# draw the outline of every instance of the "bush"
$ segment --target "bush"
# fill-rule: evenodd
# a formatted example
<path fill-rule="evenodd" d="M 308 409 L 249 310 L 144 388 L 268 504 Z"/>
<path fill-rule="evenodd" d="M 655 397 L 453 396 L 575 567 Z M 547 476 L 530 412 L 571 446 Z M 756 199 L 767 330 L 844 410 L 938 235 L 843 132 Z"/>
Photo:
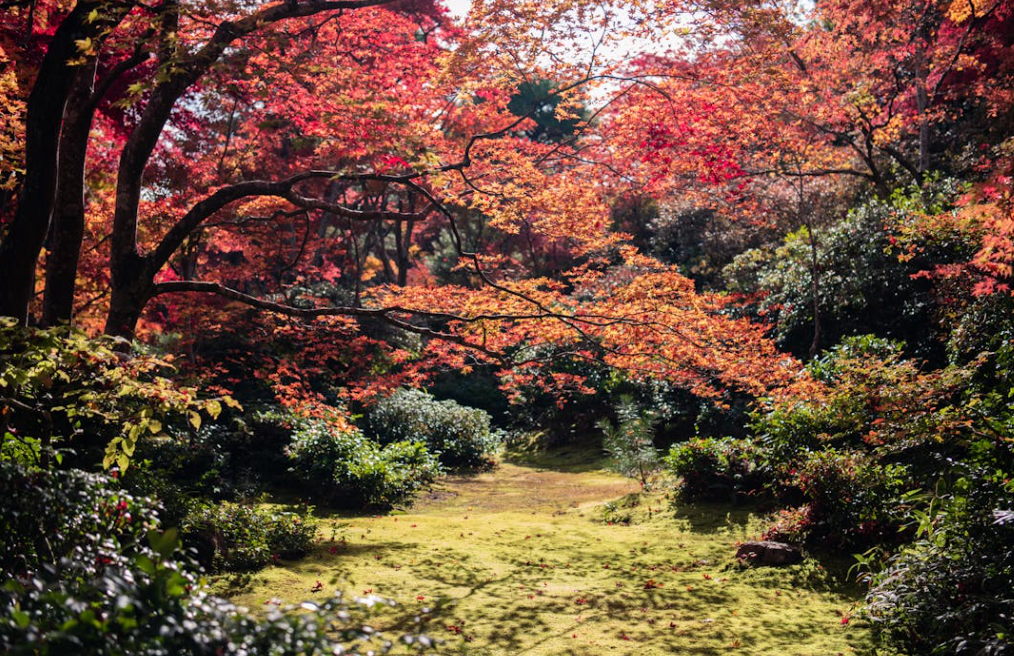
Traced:
<path fill-rule="evenodd" d="M 0 496 L 4 501 L 4 510 L 0 515 L 0 571 L 6 578 L 38 571 L 43 565 L 56 563 L 71 557 L 81 561 L 83 571 L 93 572 L 103 563 L 113 562 L 123 554 L 134 554 L 146 533 L 157 524 L 157 513 L 152 499 L 133 496 L 119 489 L 112 477 L 78 471 L 54 472 L 26 469 L 14 464 L 0 462 Z"/>
<path fill-rule="evenodd" d="M 288 450 L 293 472 L 300 476 L 307 487 L 330 504 L 346 507 L 377 506 L 389 506 L 409 500 L 420 488 L 429 483 L 441 472 L 439 461 L 422 442 L 401 441 L 382 446 L 366 437 L 362 432 L 352 427 L 338 428 L 323 420 L 303 420 L 295 430 Z"/>
<path fill-rule="evenodd" d="M 797 470 L 791 470 L 789 484 L 801 492 L 807 503 L 800 508 L 783 512 L 765 538 L 838 547 L 860 547 L 896 534 L 903 509 L 901 498 L 904 468 L 898 465 L 881 465 L 860 454 L 828 450 L 809 454 Z"/>
<path fill-rule="evenodd" d="M 969 388 L 970 370 L 953 367 L 940 371 L 921 372 L 916 362 L 902 358 L 901 344 L 869 336 L 848 338 L 806 366 L 813 377 L 826 384 L 826 394 L 816 399 L 769 403 L 765 410 L 754 414 L 751 427 L 771 469 L 784 473 L 798 468 L 808 452 L 833 449 L 866 453 L 883 462 L 898 461 L 908 464 L 913 481 L 929 487 L 941 471 L 941 460 L 946 457 L 960 457 L 969 433 L 969 413 L 958 405 L 962 393 Z"/>
<path fill-rule="evenodd" d="M 0 317 L 0 388 L 4 389 L 5 405 L 11 411 L 0 414 L 0 457 L 47 468 L 51 459 L 63 457 L 59 451 L 74 437 L 77 448 L 105 449 L 104 465 L 127 469 L 138 441 L 146 435 L 163 435 L 170 422 L 200 427 L 203 414 L 214 419 L 222 412 L 222 404 L 239 407 L 231 397 L 198 400 L 196 389 L 182 387 L 164 376 L 174 370 L 167 361 L 148 356 L 135 356 L 127 359 L 115 349 L 122 345 L 112 337 L 91 338 L 81 331 L 68 327 L 47 329 L 23 328 L 13 319 Z"/>
<path fill-rule="evenodd" d="M 369 430 L 382 443 L 410 440 L 423 440 L 430 451 L 438 456 L 441 463 L 448 467 L 485 468 L 490 466 L 492 458 L 502 445 L 503 437 L 502 433 L 490 429 L 490 416 L 482 410 L 462 406 L 453 401 L 438 401 L 427 393 L 419 390 L 400 389 L 376 405 L 369 414 L 368 421 Z"/>
<path fill-rule="evenodd" d="M 140 442 L 131 467 L 122 477 L 123 486 L 134 493 L 157 498 L 163 508 L 160 517 L 164 527 L 179 527 L 185 518 L 199 506 L 202 499 L 224 500 L 234 498 L 235 490 L 225 475 L 230 457 L 215 445 L 202 440 L 189 437 L 144 439 Z"/>
<path fill-rule="evenodd" d="M 954 493 L 923 519 L 919 540 L 890 560 L 887 568 L 872 577 L 872 587 L 867 599 L 866 613 L 885 638 L 913 654 L 984 654 L 1001 655 L 1014 653 L 1014 542 L 1014 484 L 995 475 L 981 473 L 959 481 Z"/>
<path fill-rule="evenodd" d="M 673 474 L 681 479 L 678 490 L 687 499 L 726 500 L 737 495 L 751 495 L 759 493 L 764 485 L 764 475 L 758 465 L 759 450 L 751 441 L 726 438 L 696 438 L 686 442 L 673 445 L 664 460 L 666 465 Z"/>
<path fill-rule="evenodd" d="M 973 244 L 955 239 L 937 246 L 921 242 L 916 257 L 899 258 L 899 248 L 894 244 L 895 235 L 906 230 L 905 224 L 921 210 L 876 200 L 852 209 L 846 218 L 819 228 L 816 234 L 819 262 L 818 299 L 821 323 L 821 347 L 836 343 L 846 336 L 865 333 L 875 326 L 880 336 L 905 341 L 908 354 L 937 363 L 943 362 L 941 309 L 934 295 L 934 284 L 916 274 L 950 262 L 960 262 L 971 256 Z M 780 346 L 801 357 L 806 355 L 813 337 L 812 270 L 809 233 L 805 227 L 787 235 L 779 246 L 745 251 L 723 270 L 727 290 L 760 299 L 753 311 L 775 322 L 775 336 Z"/>
<path fill-rule="evenodd" d="M 251 505 L 222 503 L 217 505 L 202 505 L 183 520 L 181 530 L 185 545 L 196 549 L 198 562 L 210 571 L 239 571 L 257 569 L 279 558 L 291 559 L 303 556 L 311 551 L 316 535 L 316 524 L 309 509 L 301 513 L 271 511 Z"/>
<path fill-rule="evenodd" d="M 0 653 L 16 656 L 62 656 L 66 654 L 172 656 L 267 654 L 310 656 L 342 654 L 386 653 L 391 645 L 363 624 L 369 608 L 383 607 L 375 597 L 353 605 L 337 595 L 321 603 L 305 603 L 297 608 L 272 609 L 266 617 L 255 615 L 228 602 L 208 595 L 198 580 L 175 560 L 178 547 L 175 531 L 159 532 L 152 508 L 117 491 L 108 478 L 75 471 L 54 473 L 34 472 L 0 464 L 0 480 L 7 510 L 0 517 L 4 582 L 0 589 Z M 423 649 L 433 644 L 425 637 L 405 636 L 404 641 Z M 50 543 L 39 549 L 38 537 L 47 537 Z M 53 503 L 40 513 L 41 500 Z"/>

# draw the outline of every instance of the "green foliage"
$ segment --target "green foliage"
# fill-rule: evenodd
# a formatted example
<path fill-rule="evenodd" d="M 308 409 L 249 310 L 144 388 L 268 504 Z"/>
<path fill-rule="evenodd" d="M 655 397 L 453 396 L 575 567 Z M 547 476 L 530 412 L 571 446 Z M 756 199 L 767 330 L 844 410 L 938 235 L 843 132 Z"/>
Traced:
<path fill-rule="evenodd" d="M 900 361 L 904 348 L 904 343 L 867 334 L 847 337 L 808 363 L 807 369 L 814 378 L 826 383 L 838 382 L 850 376 L 855 363 L 860 360 L 873 359 L 886 363 L 894 363 Z"/>
<path fill-rule="evenodd" d="M 196 550 L 198 562 L 209 571 L 240 571 L 258 569 L 280 558 L 291 559 L 303 556 L 310 552 L 315 542 L 317 527 L 309 508 L 298 513 L 273 511 L 248 504 L 219 503 L 200 505 L 185 518 L 181 526 L 181 534 L 186 545 Z"/>
<path fill-rule="evenodd" d="M 500 383 L 496 376 L 496 370 L 491 366 L 475 366 L 468 374 L 458 371 L 442 372 L 433 379 L 428 389 L 436 398 L 453 400 L 463 406 L 480 409 L 490 414 L 493 424 L 502 428 L 517 427 L 517 422 L 514 413 L 518 408 L 512 408 L 505 394 L 499 387 Z"/>
<path fill-rule="evenodd" d="M 884 570 L 873 575 L 866 613 L 884 636 L 911 653 L 928 654 L 1014 654 L 1014 538 L 1014 484 L 989 470 L 973 470 L 957 482 L 953 492 L 921 516 L 920 538 L 893 558 Z"/>
<path fill-rule="evenodd" d="M 100 447 L 105 447 L 104 466 L 126 470 L 141 437 L 164 435 L 170 421 L 197 429 L 202 425 L 203 417 L 217 418 L 224 404 L 239 407 L 231 398 L 198 400 L 196 391 L 178 385 L 166 377 L 173 369 L 167 361 L 148 356 L 128 357 L 116 350 L 124 345 L 111 337 L 90 338 L 81 331 L 66 327 L 47 329 L 24 328 L 4 317 L 0 322 L 0 400 L 9 411 L 0 416 L 0 453 L 6 458 L 45 466 L 58 448 L 77 436 L 98 437 Z"/>
<path fill-rule="evenodd" d="M 588 112 L 582 107 L 575 115 L 562 118 L 556 113 L 564 97 L 555 91 L 559 84 L 549 79 L 540 79 L 521 83 L 507 105 L 508 110 L 516 116 L 529 118 L 533 122 L 531 126 L 521 132 L 527 139 L 543 143 L 560 143 L 572 137 L 580 123 L 588 118 Z"/>
<path fill-rule="evenodd" d="M 161 518 L 164 526 L 178 527 L 184 518 L 198 506 L 202 499 L 222 500 L 234 497 L 233 483 L 222 475 L 229 457 L 216 445 L 197 438 L 181 437 L 145 439 L 139 443 L 132 466 L 123 477 L 123 485 L 133 492 L 157 498 L 162 506 Z"/>
<path fill-rule="evenodd" d="M 905 508 L 901 498 L 904 491 L 905 469 L 899 465 L 882 465 L 861 454 L 840 452 L 830 449 L 809 454 L 796 470 L 791 470 L 789 485 L 801 492 L 806 501 L 805 506 L 782 516 L 768 532 L 766 537 L 800 543 L 853 548 L 866 546 L 897 533 Z"/>
<path fill-rule="evenodd" d="M 614 468 L 623 475 L 638 480 L 643 489 L 649 487 L 650 480 L 661 466 L 659 453 L 653 442 L 655 418 L 648 413 L 638 413 L 635 406 L 625 403 L 620 410 L 619 425 L 614 427 L 608 420 L 601 420 L 599 426 L 603 433 L 603 447 L 612 458 Z"/>
<path fill-rule="evenodd" d="M 906 218 L 913 210 L 907 206 L 899 208 L 885 202 L 871 201 L 852 210 L 844 220 L 816 230 L 819 269 L 818 292 L 822 334 L 821 345 L 835 344 L 844 337 L 876 330 L 877 336 L 904 341 L 910 354 L 936 362 L 942 362 L 942 312 L 931 283 L 926 278 L 914 277 L 919 272 L 972 255 L 967 243 L 928 244 L 918 250 L 917 256 L 898 258 L 902 253 L 894 233 L 903 231 Z M 776 321 L 776 338 L 783 347 L 798 355 L 806 355 L 813 335 L 812 266 L 808 231 L 804 228 L 787 236 L 778 247 L 750 250 L 739 255 L 724 271 L 728 290 L 757 298 L 753 312 Z"/>
<path fill-rule="evenodd" d="M 409 389 L 400 389 L 376 405 L 368 415 L 369 430 L 382 443 L 411 440 L 422 440 L 429 450 L 438 456 L 442 464 L 449 467 L 472 468 L 489 468 L 493 457 L 502 446 L 503 434 L 490 428 L 490 415 L 481 410 L 462 406 L 453 401 L 438 401 L 426 392 Z"/>
<path fill-rule="evenodd" d="M 112 477 L 75 470 L 60 472 L 27 469 L 11 463 L 0 462 L 0 499 L 4 499 L 4 508 L 0 516 L 0 573 L 10 576 L 38 571 L 46 565 L 58 563 L 67 558 L 76 559 L 82 572 L 95 573 L 102 563 L 117 561 L 139 551 L 145 534 L 156 525 L 158 518 L 153 499 L 134 496 L 122 490 Z"/>
<path fill-rule="evenodd" d="M 957 454 L 961 449 L 968 421 L 967 412 L 957 404 L 962 390 L 968 386 L 969 371 L 956 367 L 924 374 L 913 360 L 903 359 L 900 344 L 870 336 L 857 336 L 848 338 L 807 365 L 812 376 L 828 385 L 826 394 L 817 399 L 769 404 L 754 413 L 751 427 L 758 442 L 764 447 L 766 460 L 772 469 L 784 472 L 798 465 L 808 452 L 831 448 L 872 453 L 878 458 L 903 459 L 919 466 L 911 472 L 930 478 L 938 473 L 937 456 L 946 452 Z"/>
<path fill-rule="evenodd" d="M 324 420 L 303 420 L 298 423 L 288 450 L 293 470 L 311 491 L 331 504 L 344 507 L 389 506 L 407 501 L 421 488 L 432 481 L 442 471 L 437 457 L 429 451 L 422 441 L 398 441 L 383 446 L 370 439 L 357 429 L 349 427 L 336 427 Z"/>
<path fill-rule="evenodd" d="M 679 490 L 683 498 L 706 500 L 727 500 L 738 495 L 754 495 L 760 493 L 764 485 L 764 473 L 759 464 L 760 450 L 749 440 L 726 438 L 696 438 L 673 445 L 664 460 L 671 473 L 680 479 Z"/>
<path fill-rule="evenodd" d="M 3 584 L 0 588 L 0 652 L 14 656 L 62 656 L 66 654 L 174 656 L 266 654 L 309 656 L 343 654 L 386 653 L 394 646 L 364 624 L 371 610 L 385 607 L 388 603 L 373 597 L 352 604 L 338 595 L 319 603 L 304 603 L 298 607 L 274 608 L 264 618 L 207 594 L 201 582 L 174 560 L 179 546 L 175 530 L 159 533 L 154 513 L 141 502 L 115 491 L 107 478 L 75 471 L 53 473 L 31 472 L 9 465 L 0 465 L 0 482 L 4 487 L 7 512 L 0 514 L 0 539 L 4 540 Z M 423 636 L 405 636 L 402 641 L 420 652 L 433 644 Z M 134 511 L 146 513 L 132 520 L 125 517 Z M 40 514 L 40 501 L 53 502 Z M 42 550 L 36 541 L 42 537 L 49 543 Z M 39 519 L 35 522 L 25 518 L 34 513 Z"/>

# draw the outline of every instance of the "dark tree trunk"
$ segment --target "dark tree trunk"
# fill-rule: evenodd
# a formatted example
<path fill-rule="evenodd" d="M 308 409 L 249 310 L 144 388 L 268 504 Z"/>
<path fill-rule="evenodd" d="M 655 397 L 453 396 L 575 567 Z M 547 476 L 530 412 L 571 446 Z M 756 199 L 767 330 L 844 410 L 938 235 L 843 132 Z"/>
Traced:
<path fill-rule="evenodd" d="M 811 225 L 809 228 L 809 238 L 811 266 L 811 285 L 813 320 L 813 335 L 809 351 L 809 356 L 811 360 L 815 357 L 819 350 L 821 338 L 821 323 L 819 293 L 820 293 L 820 268 L 817 242 Z"/>
<path fill-rule="evenodd" d="M 930 143 L 931 137 L 929 120 L 927 115 L 928 107 L 928 96 L 924 78 L 917 81 L 917 91 L 916 95 L 917 105 L 917 110 L 919 117 L 919 150 L 918 169 L 920 173 L 926 173 L 930 167 Z M 916 181 L 921 185 L 923 180 Z"/>
<path fill-rule="evenodd" d="M 106 334 L 133 340 L 140 317 L 152 295 L 154 288 L 154 271 L 150 270 L 149 262 L 134 253 L 133 257 L 120 259 L 114 274 L 109 310 L 104 330 Z"/>
<path fill-rule="evenodd" d="M 34 292 L 36 265 L 50 226 L 57 186 L 59 142 L 64 111 L 78 67 L 70 63 L 80 55 L 75 41 L 91 37 L 99 26 L 99 21 L 88 23 L 87 18 L 92 9 L 101 9 L 102 2 L 79 2 L 57 29 L 41 65 L 26 106 L 25 133 L 25 173 L 14 218 L 0 247 L 0 316 L 12 316 L 27 325 L 29 308 Z"/>
<path fill-rule="evenodd" d="M 85 226 L 85 170 L 88 142 L 94 110 L 91 102 L 97 59 L 93 58 L 80 69 L 64 115 L 58 162 L 58 180 L 46 268 L 46 280 L 42 324 L 48 326 L 72 323 L 77 272 Z"/>

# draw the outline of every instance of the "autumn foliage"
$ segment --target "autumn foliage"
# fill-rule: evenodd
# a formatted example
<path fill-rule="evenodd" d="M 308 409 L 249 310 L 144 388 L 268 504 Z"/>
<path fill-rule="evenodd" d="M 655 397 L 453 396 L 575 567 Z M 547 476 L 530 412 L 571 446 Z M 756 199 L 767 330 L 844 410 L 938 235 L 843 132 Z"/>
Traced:
<path fill-rule="evenodd" d="M 73 322 L 90 331 L 148 340 L 167 334 L 225 391 L 239 375 L 201 355 L 212 336 L 256 330 L 288 341 L 300 356 L 244 355 L 243 371 L 270 381 L 280 398 L 308 410 L 320 397 L 306 380 L 338 366 L 349 390 L 377 377 L 369 359 L 382 357 L 387 386 L 422 382 L 433 367 L 493 365 L 510 384 L 589 392 L 579 375 L 553 371 L 546 352 L 604 362 L 634 377 L 672 381 L 707 397 L 731 388 L 753 395 L 819 393 L 793 360 L 777 352 L 760 324 L 738 317 L 728 298 L 700 291 L 678 268 L 639 251 L 612 220 L 619 201 L 640 195 L 682 210 L 702 209 L 745 226 L 808 226 L 815 250 L 827 198 L 843 189 L 884 193 L 899 179 L 919 184 L 949 154 L 942 133 L 962 129 L 987 153 L 962 165 L 986 174 L 964 203 L 963 229 L 979 232 L 982 249 L 967 265 L 980 277 L 976 293 L 1008 290 L 1011 251 L 1005 151 L 995 126 L 1010 104 L 1011 7 L 1006 3 L 828 1 L 806 13 L 788 3 L 661 2 L 593 3 L 577 0 L 531 4 L 477 1 L 462 21 L 431 0 L 353 0 L 262 3 L 9 2 L 0 23 L 2 122 L 3 314 L 48 325 Z"/>

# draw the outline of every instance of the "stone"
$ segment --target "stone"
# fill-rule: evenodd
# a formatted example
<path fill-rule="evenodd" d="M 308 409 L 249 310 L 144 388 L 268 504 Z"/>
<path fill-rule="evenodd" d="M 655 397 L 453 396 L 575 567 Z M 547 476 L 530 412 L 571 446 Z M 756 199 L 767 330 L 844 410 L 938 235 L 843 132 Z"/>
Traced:
<path fill-rule="evenodd" d="M 779 566 L 788 565 L 800 562 L 803 557 L 802 550 L 798 547 L 785 543 L 770 541 L 752 541 L 742 543 L 738 548 L 736 556 L 743 563 L 756 566 Z"/>

